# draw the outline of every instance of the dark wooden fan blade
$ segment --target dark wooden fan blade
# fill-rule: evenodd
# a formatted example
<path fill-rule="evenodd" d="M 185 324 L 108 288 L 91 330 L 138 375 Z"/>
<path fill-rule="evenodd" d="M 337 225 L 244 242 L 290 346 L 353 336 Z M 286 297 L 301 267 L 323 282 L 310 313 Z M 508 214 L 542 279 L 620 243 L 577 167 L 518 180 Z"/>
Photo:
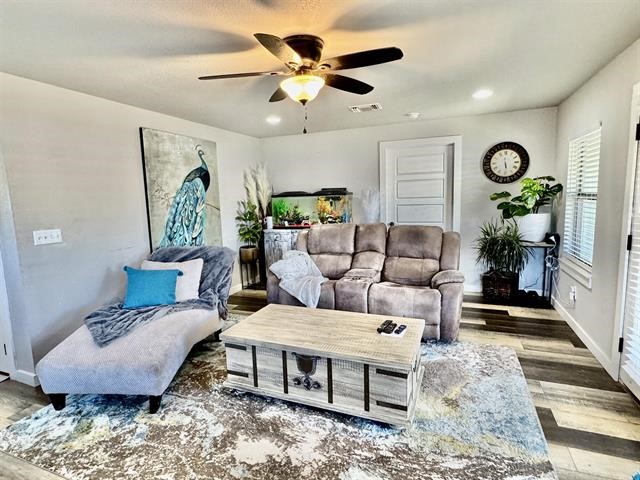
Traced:
<path fill-rule="evenodd" d="M 287 96 L 286 92 L 279 87 L 278 88 L 271 97 L 270 96 L 269 102 L 276 102 L 281 101 L 287 98 Z"/>
<path fill-rule="evenodd" d="M 253 35 L 266 49 L 288 66 L 302 65 L 302 60 L 299 54 L 294 50 L 282 39 L 273 35 L 262 33 L 257 33 Z"/>
<path fill-rule="evenodd" d="M 228 79 L 231 78 L 237 78 L 259 76 L 268 76 L 285 75 L 287 72 L 246 72 L 248 73 L 227 74 L 217 75 L 213 75 L 198 77 L 199 80 Z"/>
<path fill-rule="evenodd" d="M 333 70 L 340 70 L 364 67 L 398 60 L 403 57 L 403 53 L 398 47 L 388 47 L 343 55 L 320 61 L 320 68 L 325 68 Z"/>
<path fill-rule="evenodd" d="M 334 88 L 353 93 L 363 95 L 368 93 L 374 89 L 374 87 L 361 81 L 348 77 L 336 74 L 327 74 L 319 75 L 325 79 L 325 84 Z"/>

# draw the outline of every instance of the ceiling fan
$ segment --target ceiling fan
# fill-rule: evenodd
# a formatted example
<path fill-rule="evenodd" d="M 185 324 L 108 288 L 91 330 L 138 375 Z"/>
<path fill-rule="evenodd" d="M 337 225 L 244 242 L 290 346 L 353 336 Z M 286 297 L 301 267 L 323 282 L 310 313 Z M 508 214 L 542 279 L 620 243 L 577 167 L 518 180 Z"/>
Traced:
<path fill-rule="evenodd" d="M 225 79 L 258 76 L 283 76 L 288 78 L 284 79 L 268 101 L 273 102 L 284 100 L 287 96 L 303 105 L 315 98 L 324 85 L 352 93 L 363 95 L 373 90 L 373 86 L 358 80 L 331 72 L 337 70 L 343 70 L 364 67 L 399 60 L 404 56 L 400 48 L 392 47 L 368 50 L 321 60 L 324 42 L 320 37 L 306 34 L 288 36 L 282 39 L 273 35 L 257 32 L 254 37 L 270 52 L 284 63 L 288 70 L 202 76 L 199 80 Z"/>

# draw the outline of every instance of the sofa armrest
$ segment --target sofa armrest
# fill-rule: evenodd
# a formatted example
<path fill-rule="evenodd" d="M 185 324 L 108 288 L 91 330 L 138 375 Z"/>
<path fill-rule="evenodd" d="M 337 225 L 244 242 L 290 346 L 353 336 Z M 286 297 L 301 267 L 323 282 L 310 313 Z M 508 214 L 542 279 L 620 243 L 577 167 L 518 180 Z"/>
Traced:
<path fill-rule="evenodd" d="M 380 282 L 380 272 L 375 269 L 355 268 L 346 272 L 343 276 L 343 278 L 360 279 L 370 279 L 374 283 Z"/>
<path fill-rule="evenodd" d="M 277 276 L 272 273 L 268 268 L 267 270 L 267 301 L 269 304 L 274 303 L 279 303 L 279 285 L 280 281 Z"/>
<path fill-rule="evenodd" d="M 434 289 L 439 289 L 443 285 L 453 283 L 464 283 L 464 275 L 461 271 L 457 270 L 444 270 L 439 272 L 434 275 L 431 281 L 431 287 Z"/>

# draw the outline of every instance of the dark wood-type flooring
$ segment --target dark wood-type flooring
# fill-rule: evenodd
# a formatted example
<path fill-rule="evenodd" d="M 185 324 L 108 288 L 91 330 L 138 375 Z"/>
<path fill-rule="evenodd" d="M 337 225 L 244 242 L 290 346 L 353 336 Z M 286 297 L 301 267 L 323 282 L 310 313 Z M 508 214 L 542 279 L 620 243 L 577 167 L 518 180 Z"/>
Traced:
<path fill-rule="evenodd" d="M 640 470 L 640 407 L 623 386 L 612 380 L 580 340 L 554 310 L 501 306 L 484 303 L 480 297 L 465 296 L 460 341 L 505 345 L 517 352 L 549 446 L 552 458 L 560 480 L 598 480 L 611 479 L 630 480 L 632 474 Z M 10 380 L 0 383 L 0 429 L 49 403 L 41 391 Z M 5 454 L 0 454 L 0 480 L 39 479 L 45 480 L 60 478 Z M 233 295 L 230 300 L 231 311 L 254 312 L 266 305 L 265 292 L 252 290 Z"/>

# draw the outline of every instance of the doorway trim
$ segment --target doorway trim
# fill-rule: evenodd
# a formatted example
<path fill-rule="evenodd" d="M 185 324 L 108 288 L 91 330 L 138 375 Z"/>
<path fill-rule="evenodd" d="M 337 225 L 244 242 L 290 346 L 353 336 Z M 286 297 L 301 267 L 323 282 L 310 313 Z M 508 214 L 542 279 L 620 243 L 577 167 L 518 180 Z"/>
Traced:
<path fill-rule="evenodd" d="M 635 182 L 636 173 L 640 159 L 636 159 L 637 153 L 636 126 L 640 121 L 640 82 L 634 85 L 631 102 L 630 115 L 630 125 L 625 192 L 623 207 L 623 220 L 620 238 L 620 251 L 618 273 L 618 284 L 614 327 L 613 344 L 610 349 L 613 354 L 611 366 L 615 371 L 610 373 L 615 380 L 621 380 L 621 370 L 622 354 L 618 351 L 619 339 L 624 337 L 624 319 L 628 270 L 629 252 L 627 248 L 627 237 L 631 231 L 633 212 L 633 201 L 636 187 Z M 640 398 L 640 392 L 633 393 Z"/>
<path fill-rule="evenodd" d="M 0 337 L 5 337 L 0 345 L 0 348 L 6 348 L 6 353 L 10 378 L 14 379 L 18 374 L 16 367 L 16 363 L 11 314 L 11 310 L 9 304 L 9 298 L 6 284 L 5 265 L 4 255 L 7 253 L 3 241 L 3 226 L 1 217 L 0 219 Z M 5 195 L 0 194 L 0 212 L 2 212 L 5 206 L 4 201 L 9 202 L 8 185 L 2 149 L 2 145 L 0 145 L 0 188 L 3 187 Z M 11 216 L 9 221 L 14 221 Z M 4 355 L 4 350 L 0 354 Z"/>
<path fill-rule="evenodd" d="M 0 343 L 0 349 L 6 349 L 6 355 L 8 363 L 8 373 L 10 377 L 15 377 L 16 371 L 13 343 L 12 325 L 11 322 L 8 296 L 6 287 L 3 262 L 2 257 L 2 251 L 0 251 L 0 332 L 3 342 Z M 0 351 L 0 355 L 5 355 L 5 351 Z"/>
<path fill-rule="evenodd" d="M 380 194 L 380 220 L 385 223 L 386 215 L 386 206 L 387 202 L 386 193 L 387 178 L 386 169 L 386 149 L 392 147 L 396 147 L 400 145 L 410 147 L 433 146 L 450 146 L 453 148 L 452 207 L 452 230 L 460 233 L 461 201 L 462 165 L 462 135 L 448 136 L 422 138 L 379 142 L 379 174 L 380 180 L 379 184 Z"/>

